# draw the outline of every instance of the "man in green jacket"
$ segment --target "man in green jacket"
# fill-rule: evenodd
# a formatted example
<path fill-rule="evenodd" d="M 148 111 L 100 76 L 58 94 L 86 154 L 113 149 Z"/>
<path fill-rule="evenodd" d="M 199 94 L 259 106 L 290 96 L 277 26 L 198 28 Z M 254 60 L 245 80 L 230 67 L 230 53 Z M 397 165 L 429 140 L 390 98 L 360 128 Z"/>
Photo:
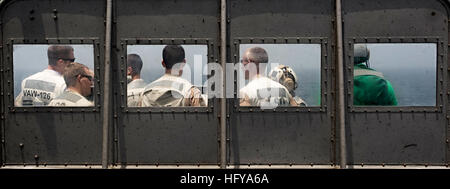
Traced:
<path fill-rule="evenodd" d="M 397 102 L 393 87 L 389 81 L 384 78 L 383 74 L 373 69 L 369 68 L 368 61 L 370 56 L 370 52 L 365 44 L 355 44 L 354 49 L 354 105 L 375 105 L 396 106 Z"/>

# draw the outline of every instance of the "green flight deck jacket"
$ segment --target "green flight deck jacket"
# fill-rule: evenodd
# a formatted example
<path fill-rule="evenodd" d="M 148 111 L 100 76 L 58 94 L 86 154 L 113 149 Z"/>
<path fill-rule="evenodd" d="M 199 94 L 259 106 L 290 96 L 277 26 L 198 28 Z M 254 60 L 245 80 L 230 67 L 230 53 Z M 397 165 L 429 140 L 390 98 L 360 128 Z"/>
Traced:
<path fill-rule="evenodd" d="M 354 105 L 389 105 L 393 106 L 397 105 L 397 100 L 395 95 L 394 90 L 391 84 L 388 80 L 385 80 L 383 74 L 372 69 L 367 67 L 365 64 L 361 63 L 354 66 L 354 98 L 353 96 Z"/>

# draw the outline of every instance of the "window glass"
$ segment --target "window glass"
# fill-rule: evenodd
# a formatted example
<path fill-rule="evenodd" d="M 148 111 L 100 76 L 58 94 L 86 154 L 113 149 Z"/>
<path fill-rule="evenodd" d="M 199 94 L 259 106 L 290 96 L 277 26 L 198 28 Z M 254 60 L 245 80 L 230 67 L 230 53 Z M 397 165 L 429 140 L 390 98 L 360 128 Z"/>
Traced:
<path fill-rule="evenodd" d="M 436 69 L 437 53 L 436 44 L 432 43 L 386 44 L 379 44 L 370 43 L 366 44 L 354 44 L 354 93 L 353 97 L 354 105 L 361 106 L 436 106 Z"/>
<path fill-rule="evenodd" d="M 246 75 L 241 71 L 238 78 L 245 78 L 245 82 L 239 81 L 244 84 L 238 86 L 239 90 L 240 106 L 265 106 L 270 109 L 279 106 L 320 106 L 321 90 L 320 85 L 321 79 L 320 75 L 321 71 L 321 44 L 240 44 L 240 57 L 242 68 L 247 70 Z M 249 70 L 250 66 L 246 68 L 245 64 L 258 61 L 258 57 L 264 59 L 264 52 L 260 54 L 262 48 L 267 55 L 267 62 L 265 70 L 257 74 L 262 77 L 253 77 Z"/>
<path fill-rule="evenodd" d="M 94 68 L 94 52 L 93 45 L 44 45 L 18 44 L 13 46 L 14 88 L 14 104 L 18 107 L 47 106 L 93 106 Z"/>
<path fill-rule="evenodd" d="M 206 86 L 206 82 L 207 78 L 206 74 L 207 56 L 207 45 L 127 45 L 127 63 L 126 68 L 128 84 L 127 85 L 127 103 L 128 107 L 186 107 L 190 106 L 201 107 L 207 106 L 208 100 Z M 166 61 L 163 60 L 163 55 L 166 51 Z"/>

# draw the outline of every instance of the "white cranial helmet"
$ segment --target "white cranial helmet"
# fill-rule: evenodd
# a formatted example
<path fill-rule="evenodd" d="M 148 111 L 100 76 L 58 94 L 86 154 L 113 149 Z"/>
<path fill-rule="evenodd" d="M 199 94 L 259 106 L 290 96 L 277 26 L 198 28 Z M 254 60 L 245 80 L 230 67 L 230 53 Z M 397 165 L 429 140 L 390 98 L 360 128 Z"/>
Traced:
<path fill-rule="evenodd" d="M 368 49 L 366 44 L 355 44 L 354 47 L 354 64 L 358 64 L 361 63 L 366 62 L 368 61 L 370 57 L 370 53 L 369 49 Z"/>
<path fill-rule="evenodd" d="M 297 76 L 293 70 L 293 69 L 288 66 L 282 65 L 280 65 L 274 68 L 270 71 L 268 76 L 273 80 L 280 83 L 281 84 L 287 88 L 292 95 L 293 93 L 298 86 L 298 80 Z"/>

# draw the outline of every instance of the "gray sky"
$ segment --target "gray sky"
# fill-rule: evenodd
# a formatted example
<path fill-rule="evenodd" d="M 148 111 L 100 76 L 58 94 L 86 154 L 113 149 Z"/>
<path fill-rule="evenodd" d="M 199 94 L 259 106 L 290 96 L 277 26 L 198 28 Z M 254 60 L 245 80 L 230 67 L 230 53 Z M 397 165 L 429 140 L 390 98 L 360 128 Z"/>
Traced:
<path fill-rule="evenodd" d="M 382 71 L 393 69 L 427 69 L 436 70 L 436 58 L 437 54 L 436 48 L 436 44 L 432 43 L 428 43 L 392 44 L 388 44 L 384 43 L 378 44 L 368 43 L 367 46 L 370 51 L 370 66 L 375 69 Z"/>

